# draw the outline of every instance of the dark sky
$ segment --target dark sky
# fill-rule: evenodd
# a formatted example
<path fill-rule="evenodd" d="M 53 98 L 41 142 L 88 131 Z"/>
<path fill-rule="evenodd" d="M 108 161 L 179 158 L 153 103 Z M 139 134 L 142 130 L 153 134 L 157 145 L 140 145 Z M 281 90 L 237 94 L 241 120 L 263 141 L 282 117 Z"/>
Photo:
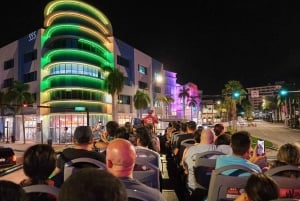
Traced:
<path fill-rule="evenodd" d="M 128 1 L 122 0 L 85 0 L 100 10 L 110 19 L 113 27 L 114 36 L 165 64 L 165 69 L 177 72 L 178 83 L 194 82 L 206 94 L 219 94 L 229 80 L 239 80 L 244 87 L 262 86 L 277 81 L 295 82 L 300 85 L 300 1 L 294 0 L 285 1 L 273 0 L 248 0 L 244 1 L 218 0 L 192 0 L 180 1 L 158 0 L 132 0 Z M 42 27 L 43 15 L 43 9 L 48 1 L 42 0 L 27 0 L 25 1 L 8 1 L 6 7 L 2 6 L 1 18 L 1 46 L 27 34 L 36 29 Z M 9 14 L 3 13 L 6 8 Z"/>

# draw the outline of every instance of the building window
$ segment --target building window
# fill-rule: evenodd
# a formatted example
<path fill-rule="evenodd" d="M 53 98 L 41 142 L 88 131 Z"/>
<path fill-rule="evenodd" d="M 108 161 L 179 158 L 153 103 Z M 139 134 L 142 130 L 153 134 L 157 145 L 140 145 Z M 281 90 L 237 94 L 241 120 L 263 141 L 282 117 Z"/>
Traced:
<path fill-rule="evenodd" d="M 8 78 L 10 79 L 5 79 L 3 82 L 3 87 L 1 88 L 12 87 L 13 85 L 13 78 Z"/>
<path fill-rule="evenodd" d="M 138 85 L 140 89 L 144 89 L 148 88 L 148 84 L 144 82 L 140 81 L 139 80 Z"/>
<path fill-rule="evenodd" d="M 156 86 L 154 88 L 154 92 L 157 93 L 161 93 L 161 88 Z"/>
<path fill-rule="evenodd" d="M 11 59 L 4 62 L 4 70 L 11 68 L 15 67 L 14 66 L 14 59 Z"/>
<path fill-rule="evenodd" d="M 125 58 L 118 55 L 117 56 L 117 64 L 121 65 L 128 68 L 129 66 L 129 60 Z"/>
<path fill-rule="evenodd" d="M 33 82 L 31 81 L 36 81 L 37 79 L 37 71 L 33 71 L 35 72 L 31 72 L 26 74 L 24 74 L 23 80 L 24 78 L 24 83 Z"/>
<path fill-rule="evenodd" d="M 119 104 L 125 104 L 130 105 L 131 103 L 131 97 L 126 95 L 119 95 L 118 100 Z"/>
<path fill-rule="evenodd" d="M 147 67 L 143 66 L 139 64 L 138 67 L 138 72 L 142 74 L 147 75 Z"/>
<path fill-rule="evenodd" d="M 34 51 L 24 54 L 24 63 L 26 63 L 36 59 L 37 57 L 37 50 L 34 50 Z"/>

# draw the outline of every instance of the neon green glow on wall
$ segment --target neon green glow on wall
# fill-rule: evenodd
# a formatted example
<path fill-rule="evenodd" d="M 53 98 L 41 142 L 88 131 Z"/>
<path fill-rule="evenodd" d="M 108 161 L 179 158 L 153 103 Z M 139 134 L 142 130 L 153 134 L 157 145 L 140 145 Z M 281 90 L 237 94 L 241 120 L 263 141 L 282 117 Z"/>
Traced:
<path fill-rule="evenodd" d="M 53 84 L 54 82 L 59 84 L 60 87 L 64 86 L 69 87 L 77 87 L 79 86 L 88 88 L 88 86 L 91 90 L 91 91 L 96 89 L 99 90 L 104 90 L 104 80 L 103 80 L 96 78 L 89 77 L 82 75 L 72 74 L 68 74 L 66 75 L 59 75 L 49 76 L 44 79 L 41 84 L 41 91 L 44 91 L 54 87 Z"/>
<path fill-rule="evenodd" d="M 94 7 L 82 1 L 68 0 L 55 0 L 57 1 L 52 1 L 48 4 L 47 5 L 44 11 L 44 16 L 46 16 L 53 12 L 55 12 L 58 10 L 74 10 L 78 9 L 81 10 L 87 14 L 89 14 L 100 20 L 102 22 L 108 27 L 111 33 L 112 33 L 112 29 L 111 24 L 107 17 L 100 11 Z M 77 5 L 77 9 L 76 7 Z"/>
<path fill-rule="evenodd" d="M 49 38 L 57 35 L 61 36 L 62 35 L 66 35 L 70 34 L 72 35 L 76 35 L 76 33 L 80 33 L 81 32 L 85 34 L 85 35 L 88 34 L 93 37 L 98 39 L 98 40 L 104 44 L 110 44 L 110 42 L 105 35 L 92 29 L 87 27 L 69 24 L 61 24 L 57 25 L 54 25 L 50 27 L 48 27 L 44 33 L 44 36 Z"/>
<path fill-rule="evenodd" d="M 43 57 L 41 61 L 41 64 L 42 68 L 49 63 L 55 61 L 64 61 L 67 59 L 76 61 L 76 60 L 80 61 L 88 60 L 96 65 L 101 66 L 113 67 L 113 63 L 112 63 L 104 58 L 92 53 L 80 50 L 74 49 L 61 49 L 57 50 L 53 50 L 46 53 Z"/>
<path fill-rule="evenodd" d="M 96 49 L 97 49 L 107 55 L 112 55 L 108 57 L 113 57 L 113 54 L 106 49 L 106 48 L 101 45 L 90 40 L 84 39 L 79 39 L 78 41 L 84 44 L 87 44 L 91 46 Z"/>

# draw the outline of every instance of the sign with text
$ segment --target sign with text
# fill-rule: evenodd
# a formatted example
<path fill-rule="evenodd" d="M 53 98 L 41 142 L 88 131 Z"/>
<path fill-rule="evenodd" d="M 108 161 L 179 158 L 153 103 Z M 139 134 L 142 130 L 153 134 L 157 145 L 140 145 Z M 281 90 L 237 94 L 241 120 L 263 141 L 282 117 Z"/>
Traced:
<path fill-rule="evenodd" d="M 252 90 L 251 93 L 251 98 L 258 98 L 259 96 L 259 90 Z"/>

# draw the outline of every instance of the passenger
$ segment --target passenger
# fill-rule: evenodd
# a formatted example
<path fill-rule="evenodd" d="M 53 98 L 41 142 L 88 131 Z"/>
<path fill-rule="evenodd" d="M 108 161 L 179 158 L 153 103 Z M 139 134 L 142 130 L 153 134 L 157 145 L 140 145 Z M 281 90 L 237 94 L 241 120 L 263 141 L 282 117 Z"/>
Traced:
<path fill-rule="evenodd" d="M 96 149 L 105 150 L 109 142 L 115 138 L 116 138 L 117 133 L 116 133 L 119 126 L 118 122 L 114 121 L 108 121 L 105 127 L 106 129 L 101 136 L 100 141 L 96 141 L 98 142 L 94 143 L 94 146 Z"/>
<path fill-rule="evenodd" d="M 216 138 L 214 143 L 217 147 L 217 149 L 215 150 L 222 152 L 226 154 L 232 154 L 232 149 L 230 145 L 231 141 L 231 135 L 227 133 L 223 133 L 225 134 L 220 135 Z"/>
<path fill-rule="evenodd" d="M 194 134 L 194 138 L 195 142 L 193 145 L 196 145 L 200 143 L 201 139 L 201 133 L 203 129 L 204 128 L 198 128 Z M 182 159 L 180 164 L 181 166 L 184 170 L 184 174 L 186 174 L 187 176 L 188 172 L 188 171 L 185 164 L 186 154 L 186 153 L 188 149 L 188 147 L 186 147 L 183 153 Z"/>
<path fill-rule="evenodd" d="M 215 139 L 222 134 L 224 134 L 225 130 L 224 125 L 220 123 L 216 123 L 218 124 L 215 124 L 213 129 L 215 136 L 215 138 L 213 139 Z"/>
<path fill-rule="evenodd" d="M 159 170 L 163 169 L 162 168 L 162 163 L 160 158 L 160 154 L 154 149 L 153 145 L 153 141 L 151 140 L 151 136 L 150 132 L 152 132 L 146 127 L 140 127 L 136 129 L 136 147 L 135 145 L 136 150 L 141 149 L 146 149 L 152 152 L 154 152 L 153 155 L 156 155 L 157 161 L 156 160 L 153 164 L 158 166 Z M 134 171 L 135 170 L 141 169 L 142 166 L 143 168 L 143 164 L 137 164 L 136 163 Z M 160 174 L 161 192 L 162 190 L 162 173 L 160 170 Z"/>
<path fill-rule="evenodd" d="M 154 132 L 153 125 L 149 124 L 150 125 L 144 126 L 149 129 L 149 131 L 152 142 L 154 150 L 158 153 L 160 153 L 160 141 L 159 137 L 158 137 L 156 132 Z"/>
<path fill-rule="evenodd" d="M 280 147 L 277 153 L 277 158 L 276 160 L 271 162 L 269 168 L 269 169 L 277 167 L 284 165 L 288 165 L 299 166 L 300 158 L 300 151 L 298 146 L 294 144 L 288 143 L 286 143 Z M 299 178 L 300 176 L 299 171 L 284 171 L 277 175 L 280 176 L 284 176 L 288 177 Z"/>
<path fill-rule="evenodd" d="M 251 155 L 252 152 L 251 143 L 250 133 L 246 131 L 238 131 L 231 136 L 231 139 L 232 155 L 221 155 L 217 158 L 216 163 L 216 168 L 218 168 L 229 165 L 242 165 L 247 167 L 251 169 L 255 172 L 262 172 L 262 171 L 261 167 L 256 164 L 261 162 L 261 160 L 266 160 L 265 156 L 258 156 L 256 153 L 256 146 L 252 156 Z M 228 170 L 223 173 L 223 174 L 228 175 L 232 174 L 237 170 Z M 247 173 L 238 174 L 241 176 L 245 176 L 250 174 Z"/>
<path fill-rule="evenodd" d="M 186 139 L 192 139 L 194 138 L 194 134 L 197 128 L 196 122 L 194 121 L 190 121 L 188 122 L 187 123 L 187 133 L 179 135 L 176 143 L 175 148 L 173 152 L 174 157 L 177 164 L 180 164 L 181 158 L 182 160 L 182 155 L 184 150 L 183 149 L 181 154 L 180 152 L 181 142 Z"/>
<path fill-rule="evenodd" d="M 88 126 L 78 126 L 75 130 L 73 139 L 74 147 L 70 147 L 63 150 L 60 154 L 58 158 L 55 170 L 53 172 L 50 177 L 51 178 L 55 181 L 55 186 L 60 187 L 64 180 L 64 167 L 65 163 L 77 158 L 84 157 L 86 157 L 98 160 L 104 163 L 105 163 L 105 155 L 102 153 L 94 151 L 92 151 L 93 147 L 93 136 L 91 128 Z"/>
<path fill-rule="evenodd" d="M 133 172 L 135 164 L 136 158 L 136 154 L 135 147 L 128 140 L 117 138 L 110 142 L 107 148 L 106 153 L 106 160 L 107 170 L 120 179 L 125 185 L 127 189 L 132 189 L 138 191 L 143 192 L 148 195 L 150 195 L 148 201 L 165 201 L 165 199 L 160 191 L 154 188 L 148 186 L 133 178 Z"/>
<path fill-rule="evenodd" d="M 158 118 L 155 114 L 154 116 L 154 111 L 153 109 L 149 109 L 148 114 L 148 115 L 143 118 L 143 124 L 144 126 L 151 125 L 152 125 L 153 132 L 157 133 L 156 132 L 156 126 L 158 123 Z"/>
<path fill-rule="evenodd" d="M 16 183 L 12 182 L 13 181 L 4 180 L 0 180 L 0 200 L 3 201 L 29 201 L 26 193 L 21 186 Z"/>
<path fill-rule="evenodd" d="M 236 201 L 268 201 L 278 199 L 279 195 L 279 188 L 276 182 L 270 177 L 262 173 L 253 173 L 248 179 L 245 188 L 245 192 L 242 193 L 239 197 L 234 200 Z"/>
<path fill-rule="evenodd" d="M 54 186 L 54 182 L 48 178 L 55 169 L 56 161 L 57 157 L 54 149 L 50 145 L 44 144 L 37 144 L 30 147 L 24 152 L 23 161 L 23 170 L 25 174 L 28 178 L 21 181 L 20 183 L 21 187 L 23 187 L 38 184 L 44 184 Z M 49 194 L 33 193 L 29 193 L 29 200 L 36 201 L 41 201 L 46 200 L 50 201 L 54 200 L 55 201 L 57 198 Z"/>
<path fill-rule="evenodd" d="M 135 132 L 133 126 L 130 122 L 125 122 L 124 127 L 126 128 L 127 132 L 128 134 L 129 132 L 129 138 L 130 142 L 134 144 L 135 143 L 135 139 L 136 137 Z"/>
<path fill-rule="evenodd" d="M 129 140 L 129 134 L 127 130 L 124 126 L 117 128 L 116 133 L 116 138 L 122 138 L 128 140 Z"/>
<path fill-rule="evenodd" d="M 125 187 L 123 183 L 116 177 L 110 173 L 104 170 L 100 170 L 95 168 L 85 168 L 79 170 L 75 172 L 65 181 L 61 187 L 59 194 L 59 200 L 62 201 L 127 201 L 127 195 Z"/>
<path fill-rule="evenodd" d="M 187 177 L 187 185 L 189 192 L 190 196 L 189 201 L 196 200 L 202 200 L 207 196 L 208 192 L 206 189 L 200 188 L 196 181 L 194 171 L 194 164 L 195 158 L 194 158 L 197 153 L 202 153 L 208 151 L 215 151 L 216 149 L 216 145 L 214 145 L 214 134 L 212 130 L 208 128 L 202 130 L 200 139 L 200 143 L 198 143 L 189 147 L 186 152 L 185 156 L 184 165 L 185 170 L 188 172 Z"/>

